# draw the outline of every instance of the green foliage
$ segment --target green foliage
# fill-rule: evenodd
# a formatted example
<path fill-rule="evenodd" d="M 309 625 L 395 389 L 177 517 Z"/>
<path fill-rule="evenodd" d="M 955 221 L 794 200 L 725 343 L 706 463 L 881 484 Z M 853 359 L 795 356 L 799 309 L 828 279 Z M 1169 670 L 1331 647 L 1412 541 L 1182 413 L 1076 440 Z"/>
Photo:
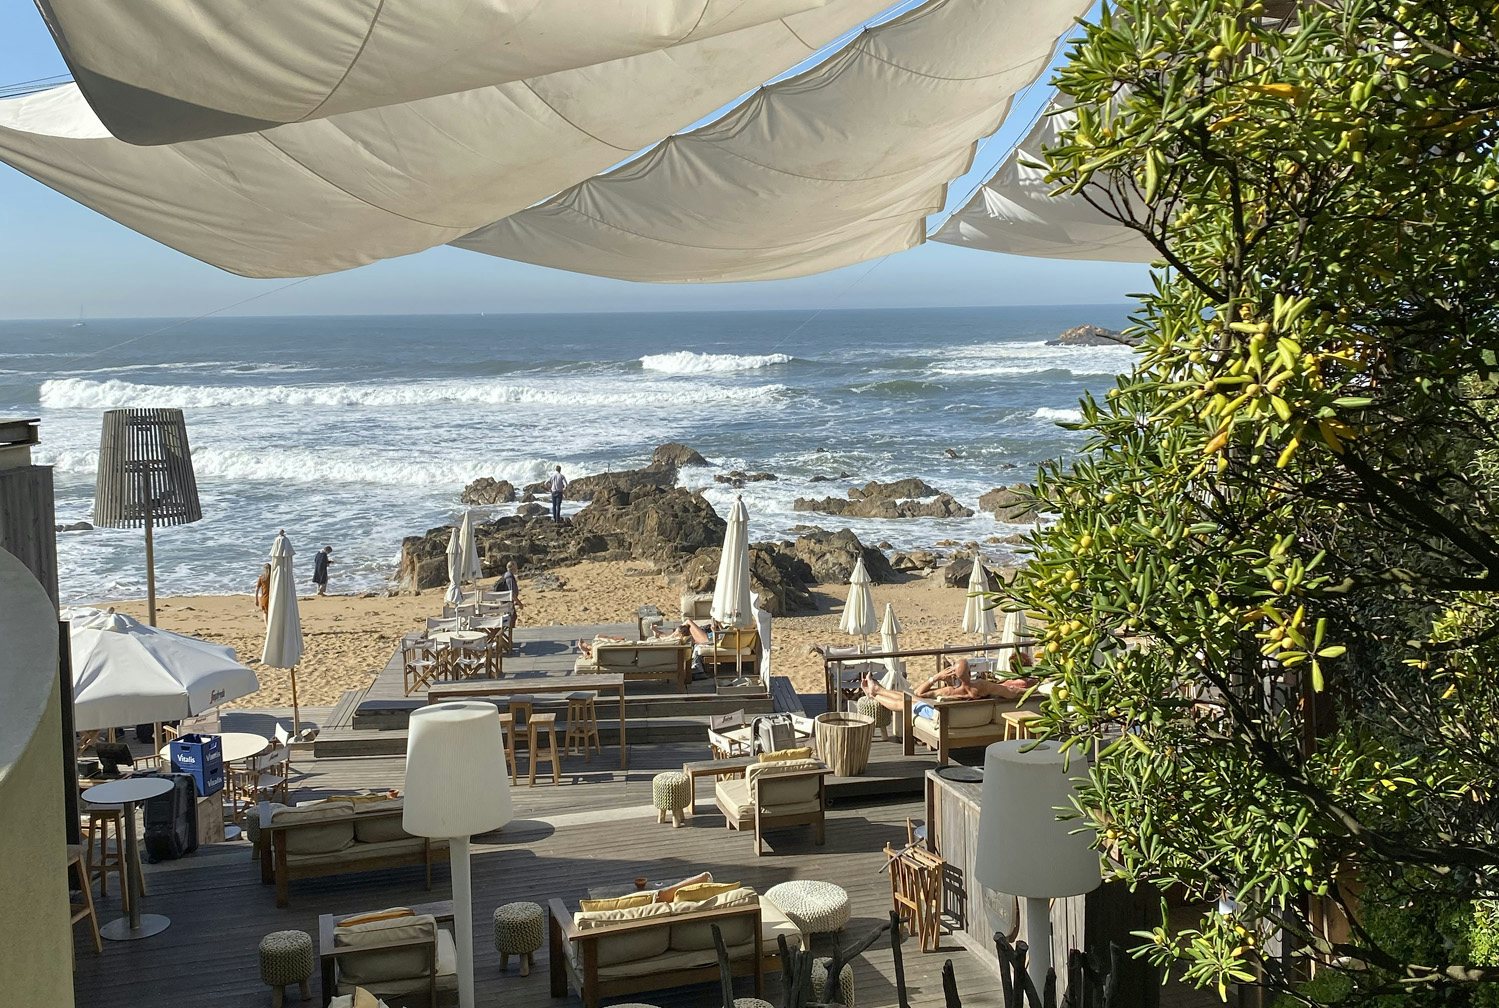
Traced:
<path fill-rule="evenodd" d="M 1256 975 L 1297 1003 L 1332 1003 L 1300 980 L 1314 960 L 1345 1005 L 1397 993 L 1406 1005 L 1470 1003 L 1493 979 L 1476 955 L 1492 943 L 1445 936 L 1440 923 L 1494 898 L 1499 839 L 1490 806 L 1499 786 L 1499 441 L 1499 175 L 1492 155 L 1499 98 L 1499 8 L 1468 2 L 1302 4 L 1292 27 L 1229 0 L 1126 1 L 1088 30 L 1058 78 L 1076 110 L 1047 163 L 1060 191 L 1084 198 L 1153 241 L 1162 259 L 1134 320 L 1143 341 L 1135 369 L 1101 400 L 1085 399 L 1080 427 L 1093 435 L 1081 460 L 1043 468 L 1036 486 L 1058 517 L 1032 538 L 1033 559 L 1010 593 L 1049 621 L 1040 669 L 1057 683 L 1047 710 L 1051 731 L 1079 754 L 1105 744 L 1079 801 L 1122 879 L 1238 900 L 1236 915 L 1148 933 L 1142 953 L 1218 990 Z M 1416 907 L 1422 942 L 1398 942 L 1365 927 L 1345 881 L 1354 871 L 1372 893 L 1396 883 Z M 1353 914 L 1353 932 L 1333 942 L 1320 924 L 1324 912 Z M 1296 955 L 1270 958 L 1260 951 L 1272 934 L 1288 937 Z"/>

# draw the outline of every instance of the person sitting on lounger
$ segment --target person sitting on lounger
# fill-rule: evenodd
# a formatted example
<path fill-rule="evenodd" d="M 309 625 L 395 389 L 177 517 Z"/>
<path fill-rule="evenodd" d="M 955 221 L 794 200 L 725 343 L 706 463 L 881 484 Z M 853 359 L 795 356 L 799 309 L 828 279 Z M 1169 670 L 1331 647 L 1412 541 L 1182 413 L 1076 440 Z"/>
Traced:
<path fill-rule="evenodd" d="M 595 647 L 600 644 L 615 642 L 625 642 L 628 638 L 606 635 L 598 635 L 591 641 L 579 640 L 575 643 L 585 657 L 592 658 Z"/>
<path fill-rule="evenodd" d="M 932 699 L 1018 699 L 1036 684 L 1036 679 L 1014 678 L 997 681 L 972 678 L 968 659 L 958 658 L 948 663 L 942 672 L 923 683 L 912 692 L 913 702 L 912 711 L 915 716 L 933 717 L 935 712 Z M 864 693 L 885 708 L 897 712 L 902 711 L 904 692 L 884 687 L 867 676 L 862 684 Z"/>
<path fill-rule="evenodd" d="M 652 631 L 657 638 L 674 638 L 689 639 L 695 644 L 707 646 L 712 646 L 721 627 L 717 622 L 711 621 L 708 629 L 704 629 L 694 622 L 689 620 L 677 626 L 670 629 L 655 627 Z"/>

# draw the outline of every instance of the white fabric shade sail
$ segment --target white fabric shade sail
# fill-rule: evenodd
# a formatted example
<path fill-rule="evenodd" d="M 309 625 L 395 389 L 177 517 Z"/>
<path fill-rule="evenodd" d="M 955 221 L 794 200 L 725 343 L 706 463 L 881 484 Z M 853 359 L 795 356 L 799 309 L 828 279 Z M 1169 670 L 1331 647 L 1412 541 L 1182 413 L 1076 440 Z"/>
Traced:
<path fill-rule="evenodd" d="M 254 671 L 236 661 L 233 649 L 145 625 L 123 614 L 77 608 L 62 614 L 69 621 L 74 685 L 74 723 L 77 730 L 92 730 L 189 718 L 220 704 L 254 693 L 260 687 Z"/>
<path fill-rule="evenodd" d="M 748 513 L 741 497 L 737 497 L 726 520 L 726 528 L 710 611 L 712 619 L 725 626 L 747 628 L 755 625 L 755 614 L 751 599 L 748 548 Z"/>
<path fill-rule="evenodd" d="M 861 638 L 861 643 L 878 629 L 870 578 L 861 555 L 856 562 L 849 579 L 849 592 L 839 624 L 839 629 L 852 636 Z"/>
<path fill-rule="evenodd" d="M 816 273 L 910 248 L 924 241 L 926 215 L 942 210 L 948 183 L 970 169 L 978 141 L 999 129 L 1015 93 L 1045 72 L 1059 39 L 1090 6 L 1075 0 L 933 0 L 865 33 L 805 73 L 771 84 L 716 121 L 663 142 L 640 159 L 452 242 L 457 247 L 553 267 L 634 281 L 707 282 L 777 279 Z"/>
<path fill-rule="evenodd" d="M 1059 130 L 1067 128 L 1070 114 L 1053 103 L 1012 153 L 962 208 L 952 215 L 932 237 L 933 241 L 988 251 L 1047 258 L 1133 262 L 1148 262 L 1158 257 L 1156 250 L 1138 233 L 1116 222 L 1080 195 L 1051 196 L 1056 186 L 1046 181 L 1046 169 L 1030 167 L 1025 163 L 1041 164 L 1043 148 L 1055 145 Z M 1107 200 L 1108 196 L 1100 192 L 1096 198 Z"/>
<path fill-rule="evenodd" d="M 690 42 L 516 81 L 332 115 L 255 132 L 156 146 L 135 146 L 111 136 L 76 84 L 0 102 L 0 160 L 136 231 L 227 271 L 253 277 L 302 276 L 336 271 L 420 250 L 464 236 L 600 172 L 783 72 L 887 7 L 890 0 L 828 0 L 824 6 Z M 592 22 L 585 17 L 574 28 L 585 35 Z"/>
<path fill-rule="evenodd" d="M 160 144 L 262 130 L 278 125 L 419 100 L 603 63 L 721 35 L 824 5 L 826 0 L 355 0 L 339 3 L 309 3 L 304 0 L 135 0 L 115 4 L 92 0 L 39 0 L 39 5 L 62 54 L 95 111 L 112 134 L 134 144 Z"/>
<path fill-rule="evenodd" d="M 988 576 L 981 556 L 975 556 L 967 587 L 967 591 L 961 626 L 962 632 L 979 634 L 984 644 L 996 630 L 997 624 L 994 608 L 989 607 L 991 602 L 986 596 L 990 589 Z"/>

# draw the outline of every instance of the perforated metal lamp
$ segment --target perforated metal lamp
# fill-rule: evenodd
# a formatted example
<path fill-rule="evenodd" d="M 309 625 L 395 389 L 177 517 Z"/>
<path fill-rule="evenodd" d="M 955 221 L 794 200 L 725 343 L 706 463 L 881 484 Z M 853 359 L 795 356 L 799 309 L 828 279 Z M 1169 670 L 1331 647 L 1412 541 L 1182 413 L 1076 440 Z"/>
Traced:
<path fill-rule="evenodd" d="M 144 527 L 147 577 L 148 623 L 156 625 L 153 529 L 158 526 L 175 526 L 199 521 L 202 516 L 183 413 L 180 409 L 117 409 L 104 412 L 100 445 L 93 524 L 100 527 L 123 528 Z"/>
<path fill-rule="evenodd" d="M 986 748 L 975 877 L 985 888 L 1026 899 L 1026 940 L 1029 947 L 1028 974 L 1040 994 L 1052 965 L 1050 900 L 1087 893 L 1101 884 L 1100 857 L 1092 847 L 1093 831 L 1079 828 L 1077 820 L 1058 821 L 1056 810 L 1070 808 L 1075 786 L 1065 767 L 1065 758 L 1056 743 L 1025 740 L 995 743 Z"/>
<path fill-rule="evenodd" d="M 471 836 L 500 828 L 511 820 L 510 776 L 506 761 L 497 708 L 493 703 L 471 701 L 428 705 L 410 714 L 402 827 L 410 834 L 448 841 L 452 883 L 460 1008 L 474 1008 L 473 955 L 473 923 L 469 842 Z"/>

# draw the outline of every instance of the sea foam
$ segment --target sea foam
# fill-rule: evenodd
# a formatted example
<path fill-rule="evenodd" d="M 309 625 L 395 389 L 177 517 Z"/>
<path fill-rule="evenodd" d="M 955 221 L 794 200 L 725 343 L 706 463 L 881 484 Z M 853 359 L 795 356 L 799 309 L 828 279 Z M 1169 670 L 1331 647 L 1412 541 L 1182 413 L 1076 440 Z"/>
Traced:
<path fill-rule="evenodd" d="M 542 479 L 549 468 L 543 459 L 499 462 L 481 459 L 425 459 L 418 455 L 399 459 L 372 457 L 369 452 L 356 448 L 250 450 L 195 446 L 191 460 L 198 479 L 289 484 L 360 483 L 395 486 L 461 486 L 480 477 L 504 478 L 519 486 Z M 38 452 L 40 462 L 53 465 L 61 474 L 92 475 L 97 472 L 98 452 L 91 450 L 65 450 L 51 456 Z"/>
<path fill-rule="evenodd" d="M 1077 422 L 1082 420 L 1082 411 L 1075 408 L 1062 408 L 1040 407 L 1031 414 L 1033 419 L 1061 422 Z"/>
<path fill-rule="evenodd" d="M 791 355 L 780 353 L 757 355 L 742 355 L 701 353 L 683 350 L 667 353 L 642 356 L 639 362 L 644 370 L 673 374 L 701 374 L 724 373 L 756 369 L 789 363 L 794 359 Z"/>
<path fill-rule="evenodd" d="M 734 402 L 753 402 L 777 397 L 785 387 L 776 385 L 729 389 L 722 388 L 684 389 L 646 382 L 576 381 L 549 387 L 518 385 L 498 382 L 453 380 L 392 384 L 278 385 L 274 386 L 150 385 L 113 379 L 102 381 L 69 378 L 44 381 L 40 388 L 40 405 L 60 409 L 103 409 L 119 407 L 261 407 L 269 405 L 306 406 L 362 406 L 381 407 L 442 404 L 528 404 L 566 408 L 620 406 L 641 407 Z"/>

